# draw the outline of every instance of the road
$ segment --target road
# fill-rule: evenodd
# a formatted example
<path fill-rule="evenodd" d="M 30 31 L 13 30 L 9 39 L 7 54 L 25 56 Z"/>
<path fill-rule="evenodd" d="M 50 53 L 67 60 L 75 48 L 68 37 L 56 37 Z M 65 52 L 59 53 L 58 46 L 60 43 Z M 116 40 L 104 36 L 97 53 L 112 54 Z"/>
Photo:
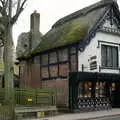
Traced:
<path fill-rule="evenodd" d="M 94 120 L 120 120 L 120 116 L 114 116 L 112 117 L 107 117 L 103 118 L 93 119 Z"/>

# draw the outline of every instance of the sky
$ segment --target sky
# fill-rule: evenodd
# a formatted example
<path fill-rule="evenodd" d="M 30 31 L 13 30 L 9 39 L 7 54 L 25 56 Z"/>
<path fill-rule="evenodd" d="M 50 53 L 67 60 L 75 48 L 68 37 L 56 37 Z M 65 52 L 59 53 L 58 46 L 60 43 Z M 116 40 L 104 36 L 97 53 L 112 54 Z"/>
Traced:
<path fill-rule="evenodd" d="M 13 36 L 15 47 L 17 44 L 17 40 L 19 35 L 23 32 L 28 32 L 30 29 L 30 14 L 34 12 L 36 10 L 39 14 L 40 12 L 40 31 L 43 35 L 44 34 L 51 29 L 52 25 L 58 20 L 63 17 L 67 15 L 83 8 L 99 1 L 101 0 L 28 0 L 27 5 L 26 3 L 25 8 L 24 10 L 20 16 L 18 20 L 14 26 L 13 31 Z M 120 0 L 117 0 L 119 7 L 120 5 Z"/>

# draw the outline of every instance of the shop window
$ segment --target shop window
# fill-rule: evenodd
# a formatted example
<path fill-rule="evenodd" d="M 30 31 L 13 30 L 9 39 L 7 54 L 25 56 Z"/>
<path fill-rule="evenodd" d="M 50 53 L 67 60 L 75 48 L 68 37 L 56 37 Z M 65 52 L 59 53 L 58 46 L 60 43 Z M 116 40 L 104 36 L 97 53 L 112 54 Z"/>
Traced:
<path fill-rule="evenodd" d="M 78 89 L 78 96 L 81 97 L 91 97 L 91 94 L 92 90 L 91 92 L 92 88 L 92 82 L 86 81 L 87 82 L 80 83 Z"/>
<path fill-rule="evenodd" d="M 105 97 L 105 82 L 100 82 L 100 97 Z"/>
<path fill-rule="evenodd" d="M 83 97 L 84 93 L 83 92 L 83 82 L 80 82 L 78 88 L 78 97 Z"/>
<path fill-rule="evenodd" d="M 96 87 L 95 92 L 95 97 L 105 97 L 105 82 L 96 82 L 96 86 L 95 89 Z"/>
<path fill-rule="evenodd" d="M 116 84 L 114 83 L 112 83 L 112 91 L 115 91 L 116 87 Z"/>
<path fill-rule="evenodd" d="M 91 97 L 91 86 L 92 86 L 91 82 L 85 82 L 84 85 L 84 97 Z"/>

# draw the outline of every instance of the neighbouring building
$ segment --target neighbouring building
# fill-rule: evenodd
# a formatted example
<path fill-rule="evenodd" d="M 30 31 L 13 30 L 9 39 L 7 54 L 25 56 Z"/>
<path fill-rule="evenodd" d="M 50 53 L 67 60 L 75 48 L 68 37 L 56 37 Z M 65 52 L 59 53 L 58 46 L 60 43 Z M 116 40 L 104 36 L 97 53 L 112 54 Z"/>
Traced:
<path fill-rule="evenodd" d="M 120 13 L 118 5 L 115 0 L 101 0 L 101 1 L 73 13 L 69 15 L 58 20 L 46 34 L 42 36 L 39 30 L 39 14 L 35 12 L 31 15 L 31 28 L 30 32 L 26 33 L 25 37 L 21 37 L 18 42 L 17 50 L 18 52 L 18 59 L 20 62 L 20 87 L 34 87 L 47 86 L 56 88 L 57 94 L 57 105 L 63 105 L 75 109 L 83 110 L 100 109 L 109 108 L 110 106 L 115 107 L 120 107 L 120 99 L 119 95 L 120 89 L 120 30 Z"/>

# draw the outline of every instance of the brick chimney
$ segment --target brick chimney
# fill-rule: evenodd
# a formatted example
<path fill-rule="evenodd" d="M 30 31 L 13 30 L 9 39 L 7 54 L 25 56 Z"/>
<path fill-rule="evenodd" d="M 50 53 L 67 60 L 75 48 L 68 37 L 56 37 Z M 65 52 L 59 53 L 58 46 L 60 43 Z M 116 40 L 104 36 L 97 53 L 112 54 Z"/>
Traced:
<path fill-rule="evenodd" d="M 37 12 L 35 9 L 34 13 L 31 14 L 31 21 L 30 25 L 31 23 L 30 27 L 31 31 L 36 32 L 40 31 L 39 30 L 40 24 L 40 14 L 38 13 Z"/>
<path fill-rule="evenodd" d="M 36 12 L 38 11 L 35 11 L 31 14 L 30 19 L 30 29 L 31 35 L 30 46 L 31 44 L 30 49 L 32 50 L 38 45 L 41 39 L 41 33 L 39 32 L 40 22 L 40 14 Z"/>

